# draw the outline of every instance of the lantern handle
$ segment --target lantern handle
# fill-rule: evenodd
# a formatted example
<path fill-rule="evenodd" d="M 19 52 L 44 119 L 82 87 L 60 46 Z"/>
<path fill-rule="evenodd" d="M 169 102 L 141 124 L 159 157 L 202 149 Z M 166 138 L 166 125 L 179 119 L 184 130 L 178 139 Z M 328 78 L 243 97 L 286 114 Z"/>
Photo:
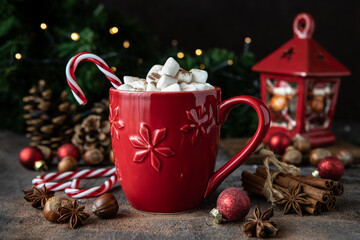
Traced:
<path fill-rule="evenodd" d="M 301 39 L 311 39 L 315 29 L 315 22 L 312 16 L 308 13 L 299 13 L 294 20 L 293 24 L 293 28 L 294 36 Z"/>

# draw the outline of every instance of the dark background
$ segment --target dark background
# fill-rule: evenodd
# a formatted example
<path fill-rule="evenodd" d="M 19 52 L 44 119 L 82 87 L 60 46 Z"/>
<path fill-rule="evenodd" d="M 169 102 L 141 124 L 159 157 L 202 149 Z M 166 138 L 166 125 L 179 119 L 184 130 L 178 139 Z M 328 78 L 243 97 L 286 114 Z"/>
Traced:
<path fill-rule="evenodd" d="M 359 97 L 360 81 L 360 70 L 358 66 L 360 51 L 359 47 L 360 35 L 360 1 L 353 0 L 345 1 L 316 1 L 312 0 L 292 1 L 281 0 L 265 1 L 256 0 L 246 1 L 226 0 L 222 1 L 214 0 L 206 0 L 194 1 L 190 0 L 174 1 L 161 0 L 157 1 L 135 0 L 126 0 L 120 1 L 102 0 L 103 3 L 129 17 L 137 19 L 152 33 L 158 37 L 163 47 L 169 47 L 172 39 L 178 40 L 180 48 L 192 52 L 197 48 L 206 49 L 217 47 L 229 49 L 241 54 L 243 50 L 244 38 L 249 36 L 252 40 L 250 50 L 255 54 L 257 62 L 265 57 L 293 37 L 292 24 L 296 15 L 301 12 L 307 12 L 312 15 L 316 23 L 315 32 L 313 36 L 327 51 L 347 67 L 352 72 L 351 76 L 343 79 L 340 91 L 333 129 L 337 136 L 355 143 L 359 143 L 360 135 L 360 101 Z"/>
<path fill-rule="evenodd" d="M 135 0 L 126 0 L 120 1 L 102 0 L 106 5 L 131 18 L 137 19 L 152 33 L 157 36 L 164 47 L 169 47 L 172 39 L 176 39 L 179 43 L 179 48 L 192 52 L 197 48 L 206 49 L 215 47 L 226 48 L 240 54 L 243 50 L 243 42 L 245 37 L 251 37 L 252 41 L 250 49 L 255 55 L 258 62 L 293 37 L 292 28 L 293 20 L 298 13 L 305 11 L 312 15 L 316 23 L 315 32 L 313 36 L 325 49 L 353 72 L 351 76 L 345 78 L 342 82 L 335 119 L 350 122 L 360 119 L 360 100 L 356 97 L 360 88 L 360 71 L 358 67 L 358 58 L 360 51 L 358 44 L 360 40 L 360 27 L 359 23 L 360 1 L 353 0 L 345 1 L 316 1 L 312 0 L 294 1 L 277 0 L 273 1 L 262 1 L 258 0 L 246 1 L 227 0 L 223 1 L 213 0 L 206 0 L 194 1 L 190 0 L 174 1 L 161 0 L 157 1 Z"/>

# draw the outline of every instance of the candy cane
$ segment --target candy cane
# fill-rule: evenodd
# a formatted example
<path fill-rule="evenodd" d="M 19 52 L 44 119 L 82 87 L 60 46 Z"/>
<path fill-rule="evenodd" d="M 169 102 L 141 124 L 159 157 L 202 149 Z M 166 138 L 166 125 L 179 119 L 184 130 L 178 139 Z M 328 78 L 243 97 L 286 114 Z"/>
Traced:
<path fill-rule="evenodd" d="M 95 63 L 99 70 L 104 73 L 106 77 L 116 89 L 123 83 L 121 81 L 114 73 L 105 62 L 105 61 L 98 56 L 91 53 L 83 52 L 78 54 L 71 58 L 67 64 L 65 73 L 66 73 L 67 82 L 75 98 L 80 105 L 86 105 L 87 100 L 83 92 L 77 83 L 75 76 L 75 71 L 79 63 L 83 61 L 87 61 Z"/>
<path fill-rule="evenodd" d="M 35 177 L 32 182 L 36 186 L 41 187 L 45 184 L 48 190 L 57 191 L 65 190 L 65 193 L 69 196 L 73 198 L 85 198 L 97 196 L 109 191 L 112 187 L 117 181 L 116 168 L 110 168 L 106 169 L 102 168 L 100 169 L 87 169 L 79 171 L 70 171 L 62 173 L 50 173 Z M 84 178 L 92 178 L 105 177 L 108 176 L 112 176 L 101 185 L 88 189 L 78 189 L 80 183 L 79 179 Z M 61 182 L 49 182 L 52 181 L 59 181 L 62 180 L 71 180 L 73 181 Z"/>
<path fill-rule="evenodd" d="M 117 176 L 118 175 L 114 174 L 100 186 L 95 187 L 88 189 L 67 188 L 66 187 L 65 192 L 69 197 L 76 198 L 85 198 L 98 196 L 109 191 L 113 185 L 117 182 Z"/>

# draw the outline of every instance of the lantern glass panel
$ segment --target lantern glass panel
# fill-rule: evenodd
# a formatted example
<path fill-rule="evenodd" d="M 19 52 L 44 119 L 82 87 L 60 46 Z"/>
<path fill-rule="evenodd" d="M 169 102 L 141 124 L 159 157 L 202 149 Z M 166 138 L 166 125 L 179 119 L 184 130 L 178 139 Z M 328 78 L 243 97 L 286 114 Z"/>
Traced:
<path fill-rule="evenodd" d="M 305 124 L 305 130 L 308 131 L 316 129 L 325 129 L 329 127 L 330 121 L 330 117 L 329 115 L 331 107 L 334 101 L 335 91 L 336 91 L 335 84 L 331 82 L 317 81 L 312 80 L 309 83 L 307 96 Z"/>
<path fill-rule="evenodd" d="M 295 128 L 296 124 L 296 112 L 298 101 L 297 93 L 298 93 L 298 82 L 292 82 L 279 79 L 272 79 L 268 78 L 266 81 L 266 101 L 269 107 L 270 112 L 272 121 L 272 126 L 277 126 L 286 128 L 287 130 L 291 130 Z"/>

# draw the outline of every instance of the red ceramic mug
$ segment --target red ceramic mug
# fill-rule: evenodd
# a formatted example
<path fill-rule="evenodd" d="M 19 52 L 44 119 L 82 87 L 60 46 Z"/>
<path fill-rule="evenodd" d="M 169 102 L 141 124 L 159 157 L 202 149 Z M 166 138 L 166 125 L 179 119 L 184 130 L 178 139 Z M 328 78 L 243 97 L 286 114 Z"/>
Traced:
<path fill-rule="evenodd" d="M 258 146 L 268 131 L 270 120 L 268 108 L 258 99 L 250 96 L 239 96 L 221 102 L 221 91 L 219 87 L 212 90 L 187 92 L 153 92 L 121 91 L 110 88 L 109 100 L 112 143 L 116 167 L 120 182 L 125 195 L 132 206 L 137 209 L 148 212 L 165 213 L 172 213 L 190 210 L 195 208 L 219 186 L 224 179 L 243 163 L 246 159 Z M 220 135 L 220 126 L 226 119 L 232 108 L 242 104 L 247 104 L 254 108 L 258 116 L 258 127 L 253 137 L 239 153 L 214 173 Z"/>

